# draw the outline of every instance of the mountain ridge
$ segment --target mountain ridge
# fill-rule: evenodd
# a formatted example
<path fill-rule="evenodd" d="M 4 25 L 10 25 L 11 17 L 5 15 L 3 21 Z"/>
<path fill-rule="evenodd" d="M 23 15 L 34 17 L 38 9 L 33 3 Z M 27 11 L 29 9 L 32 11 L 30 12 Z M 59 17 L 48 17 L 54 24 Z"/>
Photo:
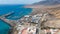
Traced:
<path fill-rule="evenodd" d="M 60 0 L 45 0 L 41 1 L 34 3 L 33 4 L 24 6 L 26 8 L 39 8 L 43 7 L 41 8 L 48 7 L 60 7 Z"/>
<path fill-rule="evenodd" d="M 34 5 L 55 5 L 60 4 L 60 0 L 44 0 L 46 1 L 42 1 L 35 3 L 32 4 Z"/>

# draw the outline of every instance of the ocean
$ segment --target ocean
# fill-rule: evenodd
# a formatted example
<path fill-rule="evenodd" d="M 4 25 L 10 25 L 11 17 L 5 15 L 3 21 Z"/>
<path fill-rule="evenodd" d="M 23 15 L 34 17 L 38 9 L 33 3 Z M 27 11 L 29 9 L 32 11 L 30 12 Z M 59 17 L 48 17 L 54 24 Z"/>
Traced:
<path fill-rule="evenodd" d="M 32 12 L 32 8 L 26 8 L 22 7 L 25 5 L 0 5 L 0 16 L 7 14 L 11 12 L 13 12 L 13 14 L 9 16 L 6 17 L 6 19 L 13 20 L 17 20 L 21 18 L 25 15 L 27 15 L 31 13 Z M 8 34 L 10 29 L 10 26 L 1 20 L 0 21 L 0 34 Z"/>

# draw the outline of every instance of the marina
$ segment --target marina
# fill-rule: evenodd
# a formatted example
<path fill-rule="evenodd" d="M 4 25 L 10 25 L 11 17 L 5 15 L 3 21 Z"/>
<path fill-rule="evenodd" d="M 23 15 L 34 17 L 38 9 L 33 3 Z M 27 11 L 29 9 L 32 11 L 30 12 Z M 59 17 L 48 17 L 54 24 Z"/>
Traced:
<path fill-rule="evenodd" d="M 0 3 L 0 34 L 60 34 L 60 0 L 1 0 Z M 2 6 L 1 4 L 2 2 Z M 35 3 L 34 4 L 34 2 L 35 2 Z"/>
<path fill-rule="evenodd" d="M 12 27 L 14 27 L 14 26 L 18 21 L 16 20 L 21 19 L 21 17 L 22 17 L 27 14 L 28 15 L 30 13 L 32 9 L 29 8 L 21 8 L 21 9 L 19 8 L 20 7 L 20 5 L 19 6 L 10 6 L 10 8 L 6 6 L 3 7 L 3 6 L 0 6 L 0 8 L 1 10 L 0 10 L 0 25 L 1 27 L 0 27 L 0 34 L 9 34 L 10 32 L 9 31 L 12 30 Z M 19 16 L 15 18 L 12 17 Z M 15 23 L 12 23 L 12 22 L 15 22 Z M 18 10 L 17 8 L 19 8 Z M 28 9 L 28 10 L 27 9 Z M 26 10 L 27 10 L 27 11 Z M 28 12 L 27 12 L 28 11 Z M 21 12 L 21 13 L 20 12 Z M 19 13 L 20 13 L 20 14 Z M 18 15 L 17 14 L 18 14 Z"/>

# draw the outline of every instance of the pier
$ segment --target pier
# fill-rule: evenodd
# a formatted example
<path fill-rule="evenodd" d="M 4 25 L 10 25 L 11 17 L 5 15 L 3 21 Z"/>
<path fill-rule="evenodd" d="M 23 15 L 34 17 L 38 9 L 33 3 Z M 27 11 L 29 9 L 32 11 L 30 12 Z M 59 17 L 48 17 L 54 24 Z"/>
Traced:
<path fill-rule="evenodd" d="M 4 17 L 6 17 L 11 15 L 15 12 L 8 12 L 10 13 L 0 16 L 0 20 L 4 21 L 5 22 L 11 26 L 15 26 L 17 23 L 17 21 L 15 20 L 10 20 Z"/>

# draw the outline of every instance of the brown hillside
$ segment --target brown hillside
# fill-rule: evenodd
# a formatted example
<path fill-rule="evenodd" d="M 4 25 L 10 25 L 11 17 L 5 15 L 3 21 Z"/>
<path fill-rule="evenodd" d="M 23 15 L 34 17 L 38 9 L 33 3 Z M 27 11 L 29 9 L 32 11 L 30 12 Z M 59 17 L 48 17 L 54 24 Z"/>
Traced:
<path fill-rule="evenodd" d="M 34 14 L 45 13 L 47 12 L 48 13 L 52 15 L 56 18 L 60 18 L 60 6 L 56 6 L 54 7 L 47 7 L 37 8 L 33 8 L 33 10 L 31 14 L 33 15 Z"/>
<path fill-rule="evenodd" d="M 37 14 L 42 14 L 40 13 L 44 14 L 42 13 L 48 13 L 49 14 L 48 17 L 45 18 L 49 19 L 45 22 L 41 24 L 44 24 L 43 27 L 48 27 L 46 26 L 54 28 L 60 28 L 59 26 L 60 24 L 60 6 L 56 6 L 52 7 L 54 6 L 50 6 L 48 7 L 37 8 L 33 8 L 33 12 L 31 13 L 32 15 Z M 46 25 L 49 24 L 51 25 Z"/>

